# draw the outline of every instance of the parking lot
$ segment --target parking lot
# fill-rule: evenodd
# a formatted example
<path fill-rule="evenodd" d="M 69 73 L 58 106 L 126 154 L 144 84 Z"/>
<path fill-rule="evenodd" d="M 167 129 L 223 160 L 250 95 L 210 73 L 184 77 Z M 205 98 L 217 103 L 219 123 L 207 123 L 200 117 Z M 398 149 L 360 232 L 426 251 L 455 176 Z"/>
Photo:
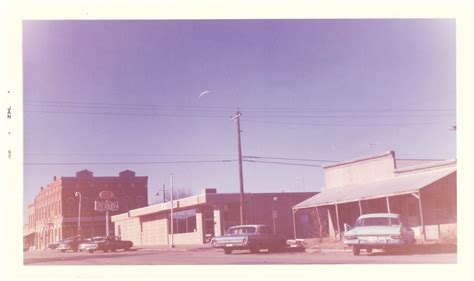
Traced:
<path fill-rule="evenodd" d="M 258 254 L 252 254 L 247 251 L 236 251 L 229 255 L 224 255 L 223 251 L 206 247 L 177 247 L 172 249 L 164 247 L 143 247 L 125 251 L 88 253 L 84 252 L 69 252 L 63 253 L 51 250 L 43 251 L 29 251 L 24 253 L 24 265 L 31 265 L 211 265 L 254 264 L 258 265 L 269 264 L 437 264 L 456 263 L 457 259 L 456 253 L 452 251 L 431 252 L 417 251 L 404 254 L 395 254 L 382 251 L 375 251 L 371 254 L 363 253 L 359 256 L 353 256 L 351 251 L 345 250 L 330 250 L 326 251 L 310 250 L 303 252 L 288 252 L 268 253 L 263 251 Z"/>

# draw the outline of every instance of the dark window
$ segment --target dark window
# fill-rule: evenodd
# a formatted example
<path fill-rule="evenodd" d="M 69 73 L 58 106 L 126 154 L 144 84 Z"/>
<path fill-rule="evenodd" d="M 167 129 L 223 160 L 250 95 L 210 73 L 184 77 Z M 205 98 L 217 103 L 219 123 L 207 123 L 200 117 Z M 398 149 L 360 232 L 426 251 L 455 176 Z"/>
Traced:
<path fill-rule="evenodd" d="M 192 210 L 188 210 L 184 211 L 176 212 L 173 213 L 173 232 L 176 233 L 188 233 L 197 231 L 196 226 L 196 211 L 197 210 L 193 209 Z M 168 219 L 170 222 L 170 214 L 168 214 Z M 170 233 L 171 231 L 171 225 L 169 231 Z"/>

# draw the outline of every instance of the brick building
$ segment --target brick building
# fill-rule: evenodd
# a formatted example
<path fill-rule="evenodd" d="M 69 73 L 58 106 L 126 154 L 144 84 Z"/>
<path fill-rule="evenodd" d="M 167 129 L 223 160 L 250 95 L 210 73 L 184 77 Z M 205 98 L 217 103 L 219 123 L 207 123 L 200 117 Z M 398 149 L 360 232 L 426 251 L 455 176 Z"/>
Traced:
<path fill-rule="evenodd" d="M 94 210 L 94 201 L 98 199 L 100 192 L 105 190 L 112 191 L 115 197 L 113 200 L 119 201 L 119 210 L 110 212 L 110 215 L 121 213 L 148 205 L 147 185 L 148 177 L 144 176 L 135 176 L 135 172 L 128 170 L 120 172 L 118 176 L 95 177 L 91 171 L 83 170 L 76 173 L 76 177 L 54 177 L 52 182 L 45 187 L 41 187 L 33 202 L 28 205 L 28 220 L 24 228 L 24 243 L 26 248 L 45 249 L 48 244 L 78 234 L 79 200 L 81 204 L 80 224 L 82 237 L 105 235 L 105 213 Z M 113 234 L 113 225 L 109 226 Z M 75 196 L 77 191 L 81 195 Z"/>
<path fill-rule="evenodd" d="M 457 197 L 456 160 L 432 161 L 399 160 L 395 158 L 394 150 L 388 152 L 325 166 L 323 167 L 326 183 L 320 193 L 294 206 L 296 214 L 312 213 L 320 216 L 320 220 L 313 220 L 312 224 L 322 222 L 322 234 L 326 234 L 336 239 L 342 239 L 345 223 L 353 225 L 359 215 L 369 213 L 397 213 L 401 215 L 404 223 L 412 227 L 415 232 L 416 239 L 420 241 L 435 240 L 446 238 L 455 239 L 457 226 L 456 197 Z"/>
<path fill-rule="evenodd" d="M 131 211 L 111 217 L 115 227 L 115 233 L 124 239 L 133 241 L 134 245 L 164 245 L 171 244 L 171 238 L 174 244 L 202 244 L 207 242 L 211 237 L 223 235 L 229 227 L 240 224 L 240 197 L 239 193 L 225 194 L 218 194 L 215 189 L 204 189 L 203 194 L 175 200 L 173 206 L 173 237 L 171 237 L 171 202 L 162 203 L 132 210 Z M 282 234 L 290 238 L 294 237 L 292 206 L 313 196 L 316 192 L 287 192 L 283 193 L 246 193 L 244 196 L 246 224 L 265 224 L 275 228 L 276 233 Z"/>

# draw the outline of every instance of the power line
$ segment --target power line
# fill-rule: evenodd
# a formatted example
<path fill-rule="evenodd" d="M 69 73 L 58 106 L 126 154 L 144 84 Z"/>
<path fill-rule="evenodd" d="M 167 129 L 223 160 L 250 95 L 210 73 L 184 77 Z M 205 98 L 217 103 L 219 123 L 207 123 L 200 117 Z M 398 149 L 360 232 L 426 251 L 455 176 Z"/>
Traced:
<path fill-rule="evenodd" d="M 248 121 L 250 123 L 258 123 L 276 125 L 294 126 L 299 125 L 306 126 L 329 127 L 368 127 L 393 126 L 397 127 L 404 126 L 415 126 L 438 125 L 442 125 L 444 122 L 431 122 L 409 123 L 386 123 L 374 124 L 376 123 L 370 124 L 366 123 L 362 124 L 334 123 L 316 123 L 294 122 L 284 122 L 266 121 L 254 120 L 245 118 L 244 121 Z"/>
<path fill-rule="evenodd" d="M 292 158 L 274 157 L 255 156 L 244 156 L 245 159 L 251 158 L 254 159 L 266 159 L 283 160 L 287 160 L 300 161 L 304 161 L 321 162 L 340 162 L 338 161 L 333 160 L 315 159 L 310 159 Z"/>
<path fill-rule="evenodd" d="M 312 164 L 299 164 L 295 163 L 279 162 L 269 161 L 251 160 L 243 160 L 244 162 L 261 163 L 273 164 L 286 165 L 299 166 L 316 167 L 321 167 L 324 165 L 319 165 L 315 164 L 311 165 Z"/>
<path fill-rule="evenodd" d="M 179 164 L 202 163 L 220 163 L 235 162 L 238 160 L 229 159 L 231 160 L 200 160 L 178 161 L 161 161 L 139 162 L 25 162 L 24 165 L 137 165 L 146 164 L 144 165 L 151 164 Z"/>
<path fill-rule="evenodd" d="M 271 111 L 286 111 L 291 112 L 312 111 L 335 112 L 341 111 L 346 112 L 401 112 L 439 112 L 456 111 L 456 108 L 356 108 L 358 109 L 350 108 L 335 108 L 321 107 L 317 108 L 305 107 L 240 107 L 241 111 L 245 110 L 247 112 L 257 111 L 260 112 L 262 111 L 266 112 Z M 203 106 L 181 105 L 168 105 L 146 104 L 128 104 L 97 102 L 86 102 L 64 101 L 49 101 L 45 100 L 41 101 L 35 100 L 25 101 L 25 104 L 36 105 L 53 105 L 55 104 L 64 106 L 65 105 L 80 105 L 95 106 L 118 107 L 132 107 L 136 108 L 143 107 L 147 108 L 190 109 L 219 109 L 228 111 L 234 109 L 233 107 L 213 106 Z"/>

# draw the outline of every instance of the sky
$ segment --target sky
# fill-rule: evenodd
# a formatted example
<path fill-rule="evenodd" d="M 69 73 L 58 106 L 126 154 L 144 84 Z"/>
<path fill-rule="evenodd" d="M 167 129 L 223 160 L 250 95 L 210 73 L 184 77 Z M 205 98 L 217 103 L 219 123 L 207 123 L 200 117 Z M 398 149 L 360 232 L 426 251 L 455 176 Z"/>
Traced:
<path fill-rule="evenodd" d="M 119 172 L 128 169 L 135 171 L 137 176 L 148 176 L 149 204 L 157 201 L 163 185 L 169 186 L 169 175 L 173 172 L 175 188 L 199 194 L 204 187 L 214 187 L 219 192 L 239 192 L 236 122 L 230 119 L 239 109 L 241 113 L 242 152 L 245 157 L 243 165 L 245 192 L 282 192 L 319 191 L 324 184 L 322 165 L 394 150 L 398 159 L 456 159 L 456 134 L 450 128 L 456 124 L 456 71 L 455 20 L 445 19 L 375 19 L 371 20 L 239 20 L 23 21 L 24 207 L 56 176 L 74 176 L 77 171 L 88 169 L 96 176 L 117 176 Z"/>

